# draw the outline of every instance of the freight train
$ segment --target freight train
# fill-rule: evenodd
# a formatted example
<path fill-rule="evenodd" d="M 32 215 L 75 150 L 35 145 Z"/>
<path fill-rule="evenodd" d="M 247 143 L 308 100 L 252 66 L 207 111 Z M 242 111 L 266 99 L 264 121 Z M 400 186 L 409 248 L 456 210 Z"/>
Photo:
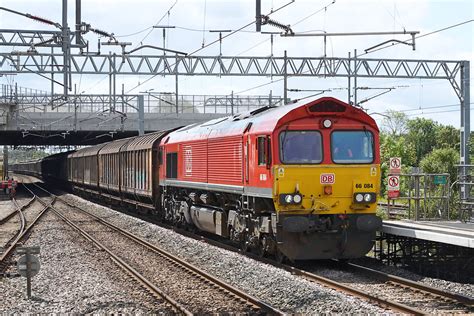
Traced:
<path fill-rule="evenodd" d="M 58 181 L 69 184 L 74 191 L 84 195 L 135 208 L 146 209 L 162 220 L 178 226 L 196 229 L 221 236 L 239 244 L 243 250 L 253 250 L 262 255 L 270 255 L 280 259 L 299 260 L 335 258 L 348 259 L 364 256 L 372 247 L 375 233 L 381 226 L 381 219 L 376 216 L 376 203 L 381 181 L 379 143 L 379 130 L 374 120 L 362 110 L 330 97 L 325 97 L 309 102 L 300 102 L 278 107 L 268 106 L 244 113 L 178 128 L 119 140 L 49 157 L 37 163 L 30 174 L 41 174 L 51 182 Z M 12 168 L 17 172 L 29 169 L 20 163 Z"/>

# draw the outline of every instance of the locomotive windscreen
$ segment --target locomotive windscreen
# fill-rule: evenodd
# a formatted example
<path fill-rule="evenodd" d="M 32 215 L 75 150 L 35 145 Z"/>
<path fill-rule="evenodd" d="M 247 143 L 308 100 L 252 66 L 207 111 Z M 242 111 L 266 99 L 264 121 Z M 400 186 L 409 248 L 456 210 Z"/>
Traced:
<path fill-rule="evenodd" d="M 321 135 L 319 131 L 285 131 L 280 134 L 280 158 L 283 163 L 308 164 L 314 164 L 322 162 L 322 148 Z"/>
<path fill-rule="evenodd" d="M 372 163 L 374 159 L 374 141 L 372 133 L 367 131 L 334 131 L 331 135 L 331 150 L 332 160 L 336 163 L 352 163 L 361 164 Z"/>

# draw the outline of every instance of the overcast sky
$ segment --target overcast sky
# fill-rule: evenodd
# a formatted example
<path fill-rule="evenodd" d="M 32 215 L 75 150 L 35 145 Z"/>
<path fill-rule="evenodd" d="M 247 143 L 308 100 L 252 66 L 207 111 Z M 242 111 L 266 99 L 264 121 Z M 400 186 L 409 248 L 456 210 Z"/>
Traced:
<path fill-rule="evenodd" d="M 218 34 L 207 31 L 218 29 L 237 29 L 251 22 L 255 15 L 255 0 L 236 1 L 200 0 L 102 0 L 82 0 L 82 20 L 99 29 L 114 33 L 120 41 L 132 42 L 134 48 L 142 44 L 162 46 L 162 31 L 150 28 L 156 24 L 177 26 L 167 33 L 167 48 L 189 53 L 217 39 Z M 272 15 L 273 19 L 291 27 L 295 33 L 312 31 L 321 32 L 419 31 L 421 35 L 473 19 L 473 1 L 377 0 L 369 1 L 341 0 L 331 1 L 298 0 Z M 421 116 L 458 127 L 460 122 L 459 101 L 449 82 L 444 80 L 398 79 L 394 80 L 360 79 L 357 84 L 362 87 L 382 88 L 395 87 L 393 91 L 362 104 L 368 111 L 383 113 L 389 109 L 406 111 L 410 118 Z M 473 65 L 474 22 L 470 22 L 461 26 L 427 36 L 416 40 L 416 51 L 405 45 L 398 45 L 363 56 L 369 58 L 440 59 L 445 60 L 471 60 L 471 80 L 474 72 Z M 283 95 L 283 81 L 271 83 L 271 78 L 259 77 L 183 77 L 179 79 L 180 94 L 228 94 L 248 90 L 241 94 L 266 95 L 272 90 L 273 95 Z M 256 26 L 252 25 L 242 31 L 223 40 L 222 55 L 259 56 L 269 56 L 271 52 L 270 36 L 254 32 Z M 318 57 L 324 54 L 323 39 L 314 37 L 292 38 L 275 36 L 273 54 L 280 57 L 286 49 L 289 56 L 299 57 L 308 56 Z M 328 56 L 345 57 L 356 48 L 360 54 L 366 49 L 389 39 L 407 40 L 408 36 L 336 37 L 328 39 L 326 51 Z M 50 19 L 61 23 L 61 0 L 0 0 L 0 6 Z M 347 78 L 289 78 L 288 87 L 294 89 L 332 89 L 327 94 L 347 101 Z M 0 29 L 40 29 L 53 30 L 55 28 L 0 10 Z M 106 75 L 75 77 L 72 82 L 81 86 L 77 89 L 86 93 L 108 93 L 108 80 Z M 50 82 L 35 75 L 0 77 L 0 83 L 9 83 L 13 79 L 21 86 L 49 90 Z M 174 77 L 158 76 L 129 93 L 149 90 L 174 92 Z M 124 82 L 126 92 L 144 81 L 150 76 L 117 76 L 118 87 Z M 262 0 L 262 14 L 266 14 L 289 2 L 280 0 Z M 219 44 L 200 50 L 196 55 L 219 55 Z M 384 90 L 362 90 L 357 94 L 360 101 Z M 74 1 L 69 0 L 69 26 L 74 27 Z M 289 98 L 301 98 L 312 92 L 289 92 Z M 91 50 L 95 49 L 96 35 L 88 33 L 87 38 L 91 44 Z M 280 31 L 272 26 L 263 26 L 261 31 Z M 5 52 L 13 49 L 0 46 L 0 51 Z M 102 47 L 102 53 L 108 53 L 108 48 Z M 471 83 L 471 103 L 474 96 Z M 158 52 L 144 50 L 144 54 Z"/>

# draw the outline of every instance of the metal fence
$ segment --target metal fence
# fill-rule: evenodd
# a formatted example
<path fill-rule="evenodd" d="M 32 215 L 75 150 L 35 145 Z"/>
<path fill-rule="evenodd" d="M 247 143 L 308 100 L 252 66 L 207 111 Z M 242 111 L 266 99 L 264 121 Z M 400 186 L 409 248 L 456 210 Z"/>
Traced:
<path fill-rule="evenodd" d="M 459 169 L 457 182 L 456 180 L 455 184 L 459 185 L 460 199 L 460 216 L 461 220 L 469 222 L 474 222 L 474 214 L 473 210 L 474 206 L 474 191 L 473 193 L 474 185 L 474 174 L 474 165 L 456 165 Z"/>
<path fill-rule="evenodd" d="M 403 216 L 409 219 L 417 221 L 420 220 L 450 220 L 455 219 L 459 216 L 454 211 L 450 209 L 451 191 L 451 183 L 449 174 L 409 173 L 411 174 L 400 174 L 400 196 L 396 198 L 388 198 L 388 214 L 391 215 L 391 209 L 401 209 L 405 210 Z"/>
<path fill-rule="evenodd" d="M 6 104 L 15 105 L 19 112 L 70 113 L 97 113 L 106 112 L 137 113 L 139 94 L 132 95 L 88 94 L 70 94 L 66 100 L 60 94 L 52 96 L 45 91 L 2 84 L 0 90 L 0 104 Z M 141 94 L 144 98 L 144 113 L 171 113 L 232 114 L 253 110 L 268 105 L 274 105 L 278 106 L 284 104 L 283 97 L 268 95 L 179 95 L 177 101 L 174 93 L 148 93 Z"/>

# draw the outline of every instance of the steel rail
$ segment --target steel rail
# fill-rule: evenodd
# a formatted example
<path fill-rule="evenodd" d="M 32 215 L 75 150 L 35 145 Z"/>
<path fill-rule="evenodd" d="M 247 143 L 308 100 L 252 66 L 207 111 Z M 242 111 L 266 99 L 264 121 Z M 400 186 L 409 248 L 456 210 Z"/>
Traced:
<path fill-rule="evenodd" d="M 199 240 L 204 241 L 212 245 L 235 252 L 241 253 L 251 258 L 285 270 L 291 273 L 305 278 L 309 280 L 323 285 L 361 298 L 370 302 L 399 312 L 412 314 L 415 315 L 425 315 L 428 313 L 423 311 L 379 296 L 364 292 L 364 291 L 338 282 L 288 265 L 278 263 L 270 259 L 261 257 L 252 253 L 244 252 L 242 250 L 228 244 L 224 243 L 199 235 L 171 226 L 166 225 L 167 227 L 172 229 L 183 235 Z M 464 304 L 469 305 L 471 299 L 455 294 L 450 293 L 437 289 L 437 295 L 448 297 Z M 72 207 L 77 207 L 63 199 L 57 198 L 61 201 Z M 407 283 L 417 283 L 407 279 Z M 101 219 L 91 214 L 91 215 L 101 221 Z M 393 280 L 399 277 L 394 276 Z M 418 285 L 421 287 L 424 285 Z M 445 293 L 448 295 L 443 295 Z"/>
<path fill-rule="evenodd" d="M 352 263 L 345 263 L 351 268 L 357 270 L 361 272 L 373 275 L 385 281 L 388 281 L 426 292 L 433 295 L 442 296 L 443 298 L 447 298 L 456 302 L 460 302 L 468 306 L 474 306 L 474 299 L 460 294 L 448 292 L 440 289 L 407 279 L 403 278 L 383 272 L 370 268 L 360 265 Z"/>
<path fill-rule="evenodd" d="M 204 241 L 210 244 L 233 252 L 240 253 L 258 261 L 283 269 L 289 272 L 303 277 L 311 281 L 316 282 L 330 288 L 356 296 L 375 304 L 396 311 L 416 315 L 426 315 L 427 313 L 414 308 L 367 293 L 357 289 L 323 277 L 318 276 L 297 268 L 279 263 L 267 258 L 263 258 L 251 253 L 245 252 L 245 253 L 240 249 L 225 243 L 224 243 L 199 235 L 168 225 L 161 223 L 156 223 L 162 226 L 175 231 L 181 234 L 194 239 Z M 64 199 L 59 198 L 59 200 L 64 201 Z M 66 201 L 65 201 L 69 205 L 73 205 Z"/>
<path fill-rule="evenodd" d="M 0 219 L 0 225 L 1 225 L 7 222 L 14 216 L 18 213 L 18 210 L 20 207 L 17 202 L 16 199 L 13 199 L 13 204 L 14 202 L 15 206 L 16 209 L 4 217 Z M 35 199 L 34 196 L 32 199 L 28 201 L 25 205 L 21 206 L 22 210 L 23 209 L 30 205 Z"/>
<path fill-rule="evenodd" d="M 46 205 L 29 225 L 23 231 L 1 256 L 0 259 L 0 263 L 1 269 L 2 271 L 5 266 L 6 268 L 6 263 L 7 259 L 11 256 L 19 241 L 23 239 L 32 229 L 34 226 L 43 215 L 50 207 L 49 205 Z"/>
<path fill-rule="evenodd" d="M 280 263 L 270 259 L 261 257 L 255 254 L 248 252 L 244 252 L 240 249 L 225 243 L 220 242 L 203 236 L 198 235 L 179 229 L 175 229 L 180 233 L 192 238 L 206 242 L 210 244 L 233 252 L 240 253 L 255 260 L 265 263 L 284 270 L 296 275 L 303 277 L 308 280 L 336 290 L 340 292 L 348 293 L 378 305 L 398 312 L 411 314 L 414 315 L 427 315 L 427 313 L 409 306 L 379 297 L 336 281 L 302 270 L 292 266 Z"/>
<path fill-rule="evenodd" d="M 275 266 L 279 267 L 296 275 L 301 276 L 307 279 L 330 287 L 336 290 L 345 292 L 353 295 L 367 300 L 370 302 L 376 302 L 378 305 L 391 308 L 393 310 L 414 315 L 428 315 L 428 313 L 412 307 L 390 300 L 384 298 L 373 294 L 368 293 L 358 289 L 333 280 L 287 265 L 283 264 L 276 264 Z"/>
<path fill-rule="evenodd" d="M 167 303 L 171 305 L 174 310 L 182 314 L 187 315 L 193 315 L 193 314 L 157 287 L 149 280 L 147 279 L 131 266 L 124 261 L 104 245 L 97 240 L 81 228 L 72 222 L 53 206 L 46 206 L 51 209 L 57 216 L 87 239 L 100 249 L 106 252 L 115 263 L 127 273 L 142 284 L 145 287 L 154 295 L 158 296 L 164 299 Z M 38 198 L 38 200 L 44 205 L 47 203 Z"/>
<path fill-rule="evenodd" d="M 200 269 L 177 257 L 168 252 L 121 228 L 108 222 L 76 205 L 74 205 L 62 198 L 56 196 L 56 201 L 60 201 L 68 206 L 77 209 L 91 217 L 102 224 L 120 233 L 135 242 L 167 258 L 171 261 L 180 265 L 193 272 L 233 294 L 233 295 L 250 303 L 254 306 L 268 314 L 277 315 L 284 315 L 285 313 L 265 303 L 223 281 L 216 278 Z M 54 195 L 37 184 L 33 184 L 49 194 Z"/>
<path fill-rule="evenodd" d="M 256 307 L 264 311 L 268 314 L 277 315 L 284 315 L 283 312 L 267 304 L 221 280 L 218 279 L 198 268 L 162 249 L 127 231 L 106 221 L 99 217 L 59 197 L 56 199 L 71 207 L 75 208 L 90 216 L 102 224 L 122 234 L 135 242 L 167 258 L 173 262 L 178 264 L 206 279 L 231 293 L 239 298 L 249 302 Z"/>
<path fill-rule="evenodd" d="M 197 239 L 227 250 L 243 254 L 251 258 L 274 266 L 309 279 L 316 282 L 325 284 L 328 281 L 327 285 L 331 287 L 331 283 L 335 285 L 335 289 L 339 286 L 339 282 L 325 278 L 295 267 L 278 263 L 270 259 L 261 257 L 252 253 L 244 252 L 240 249 L 231 245 L 224 243 L 199 235 L 198 235 L 179 229 L 173 228 L 174 230 L 191 238 Z M 467 307 L 474 306 L 474 299 L 460 294 L 448 292 L 437 288 L 432 287 L 407 279 L 388 274 L 372 269 L 361 266 L 359 270 L 370 273 L 369 269 L 373 271 L 373 275 L 377 274 L 378 279 L 383 278 L 388 281 L 401 284 L 429 294 L 438 296 L 449 299 L 455 302 L 461 303 Z M 379 305 L 388 307 L 398 311 L 413 314 L 427 314 L 426 312 L 392 301 L 388 301 L 376 295 L 374 300 L 371 299 L 372 295 L 346 285 L 343 284 L 339 289 L 345 292 L 345 288 L 354 291 L 352 294 L 368 300 L 378 302 Z M 359 266 L 351 263 L 347 264 L 357 269 Z M 361 295 L 357 295 L 359 291 Z M 408 309 L 412 309 L 411 313 Z"/>
<path fill-rule="evenodd" d="M 22 210 L 25 208 L 19 206 L 18 202 L 13 197 L 12 201 L 15 206 L 16 210 L 11 213 L 16 213 L 19 215 L 20 221 L 20 226 L 17 232 L 9 239 L 5 245 L 6 246 L 10 245 L 16 241 L 17 237 L 21 235 L 24 230 L 26 226 L 26 219 L 24 214 Z"/>

